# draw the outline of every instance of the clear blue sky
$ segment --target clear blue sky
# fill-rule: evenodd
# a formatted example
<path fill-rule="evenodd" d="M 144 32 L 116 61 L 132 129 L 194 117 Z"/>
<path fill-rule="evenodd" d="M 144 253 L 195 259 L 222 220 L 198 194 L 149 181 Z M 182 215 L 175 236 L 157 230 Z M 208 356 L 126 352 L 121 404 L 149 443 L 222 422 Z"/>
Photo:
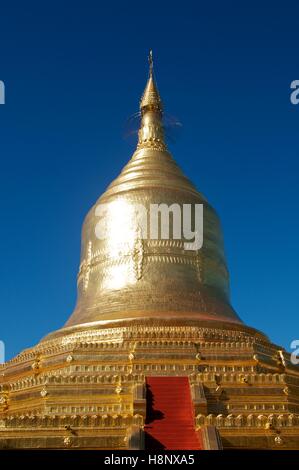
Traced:
<path fill-rule="evenodd" d="M 62 326 L 72 311 L 76 297 L 76 277 L 79 261 L 81 224 L 87 211 L 131 156 L 135 146 L 123 138 L 123 127 L 127 118 L 138 110 L 138 104 L 147 76 L 147 56 L 149 48 L 154 49 L 157 80 L 167 111 L 179 118 L 183 125 L 181 135 L 171 149 L 177 161 L 221 215 L 231 279 L 232 304 L 245 322 L 267 333 L 273 341 L 288 348 L 291 341 L 299 336 L 298 240 L 299 106 L 292 105 L 289 98 L 291 81 L 299 78 L 299 2 L 216 1 L 114 2 L 85 1 L 17 2 L 1 2 L 0 13 L 0 79 L 6 84 L 6 104 L 0 107 L 0 124 L 1 304 L 0 339 L 6 342 L 6 359 L 37 342 L 45 334 Z"/>

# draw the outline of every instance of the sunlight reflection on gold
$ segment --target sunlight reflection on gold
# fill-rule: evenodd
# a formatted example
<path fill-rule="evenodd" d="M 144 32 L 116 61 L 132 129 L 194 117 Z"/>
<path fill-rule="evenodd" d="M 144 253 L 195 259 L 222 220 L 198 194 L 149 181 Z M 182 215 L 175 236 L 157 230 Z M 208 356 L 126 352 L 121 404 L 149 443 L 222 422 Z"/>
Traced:
<path fill-rule="evenodd" d="M 136 219 L 134 216 L 134 206 L 131 204 L 123 200 L 117 200 L 109 204 L 109 218 L 107 221 L 107 243 L 110 257 L 115 260 L 122 258 L 122 264 L 111 266 L 109 270 L 109 274 L 105 281 L 105 288 L 112 289 L 119 289 L 126 285 L 126 284 L 135 282 L 135 278 L 132 267 L 132 253 L 134 250 L 137 234 Z M 124 262 L 126 257 L 128 262 Z"/>

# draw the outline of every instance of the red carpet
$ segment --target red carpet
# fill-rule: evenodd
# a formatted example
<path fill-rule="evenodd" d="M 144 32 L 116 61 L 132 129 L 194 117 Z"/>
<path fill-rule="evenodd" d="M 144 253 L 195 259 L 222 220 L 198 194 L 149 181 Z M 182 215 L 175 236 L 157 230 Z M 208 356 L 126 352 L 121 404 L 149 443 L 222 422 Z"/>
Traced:
<path fill-rule="evenodd" d="M 203 448 L 199 437 L 195 431 L 194 422 L 194 415 L 189 382 L 188 377 L 146 377 L 147 392 L 146 397 L 147 404 L 145 428 L 145 449 L 191 450 L 199 450 Z"/>

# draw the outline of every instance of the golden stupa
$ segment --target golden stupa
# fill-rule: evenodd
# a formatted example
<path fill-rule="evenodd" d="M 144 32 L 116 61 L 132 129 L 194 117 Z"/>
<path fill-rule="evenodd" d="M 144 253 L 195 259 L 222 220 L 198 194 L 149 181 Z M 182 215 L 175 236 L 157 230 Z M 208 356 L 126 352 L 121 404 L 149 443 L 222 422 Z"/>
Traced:
<path fill-rule="evenodd" d="M 180 417 L 180 408 L 175 402 L 180 385 L 184 386 L 192 407 L 192 433 L 198 437 L 198 449 L 242 448 L 259 449 L 299 449 L 299 373 L 285 350 L 271 343 L 264 334 L 243 324 L 229 302 L 229 276 L 225 260 L 220 222 L 215 211 L 177 166 L 166 146 L 162 122 L 162 103 L 154 77 L 151 55 L 149 78 L 140 103 L 141 119 L 137 148 L 129 162 L 88 213 L 83 225 L 81 259 L 78 277 L 78 298 L 75 310 L 63 328 L 46 336 L 39 343 L 1 366 L 0 389 L 0 448 L 143 449 L 149 441 L 153 448 L 172 448 L 163 444 L 163 431 L 161 440 L 146 440 L 150 430 L 149 408 L 157 406 L 159 399 L 153 392 L 149 398 L 149 383 L 161 384 L 162 396 L 160 403 L 165 403 L 165 392 L 177 410 L 171 421 L 172 444 L 178 449 L 188 449 L 188 440 L 181 444 L 184 419 Z M 186 250 L 184 240 L 171 237 L 143 238 L 135 212 L 129 209 L 135 204 L 148 208 L 152 205 L 186 205 L 202 204 L 204 217 L 203 246 L 197 250 Z M 102 238 L 96 237 L 95 228 L 99 220 L 97 209 L 104 205 L 110 237 Z M 190 405 L 182 399 L 182 408 Z"/>

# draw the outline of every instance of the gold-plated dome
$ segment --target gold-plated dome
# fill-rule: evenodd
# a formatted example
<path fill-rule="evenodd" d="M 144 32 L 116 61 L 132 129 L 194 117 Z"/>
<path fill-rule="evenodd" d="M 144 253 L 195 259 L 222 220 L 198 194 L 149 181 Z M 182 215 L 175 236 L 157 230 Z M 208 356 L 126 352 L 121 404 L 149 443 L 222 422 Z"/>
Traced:
<path fill-rule="evenodd" d="M 153 73 L 152 57 L 151 55 L 149 78 L 140 105 L 142 119 L 137 148 L 129 162 L 88 213 L 83 226 L 81 261 L 78 277 L 78 300 L 75 310 L 65 326 L 69 327 L 94 322 L 109 322 L 129 320 L 180 319 L 186 321 L 214 320 L 232 322 L 241 322 L 229 303 L 229 278 L 224 254 L 222 236 L 219 219 L 214 210 L 183 173 L 173 159 L 165 144 L 162 120 L 162 104 Z M 148 208 L 153 204 L 170 206 L 177 203 L 181 208 L 185 204 L 203 204 L 203 245 L 201 249 L 191 251 L 185 249 L 184 240 L 171 238 L 144 239 L 141 235 L 139 222 L 135 212 L 130 209 L 136 204 Z M 103 239 L 97 238 L 95 228 L 99 220 L 97 209 L 101 205 L 106 208 L 106 220 L 107 236 Z"/>

